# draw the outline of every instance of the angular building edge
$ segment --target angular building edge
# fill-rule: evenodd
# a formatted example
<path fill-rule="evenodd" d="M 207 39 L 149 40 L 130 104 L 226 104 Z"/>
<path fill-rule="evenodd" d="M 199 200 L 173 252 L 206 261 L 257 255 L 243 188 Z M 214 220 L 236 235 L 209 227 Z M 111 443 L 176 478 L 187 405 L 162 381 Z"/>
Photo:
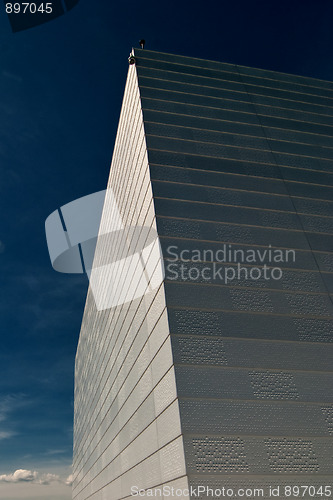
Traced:
<path fill-rule="evenodd" d="M 104 311 L 96 311 L 93 296 L 89 288 L 76 358 L 75 381 L 74 469 L 73 498 L 77 500 L 88 498 L 127 498 L 131 493 L 129 486 L 144 488 L 157 488 L 164 484 L 185 489 L 187 485 L 184 454 L 170 336 L 165 300 L 164 283 L 132 302 Z M 100 230 L 100 234 L 112 233 L 112 202 L 107 199 L 112 193 L 125 226 L 142 226 L 156 233 L 155 216 L 139 90 L 137 82 L 136 65 L 131 65 L 129 69 L 113 157 Z M 94 261 L 106 259 L 107 249 L 98 241 Z M 116 272 L 116 280 L 121 280 L 121 268 Z M 114 326 L 111 337 L 109 327 L 111 321 Z M 127 239 L 126 230 L 118 237 Z M 125 248 L 121 241 L 116 241 L 120 248 Z M 118 256 L 120 261 L 124 258 L 124 254 Z M 135 287 L 131 281 L 128 288 Z"/>
<path fill-rule="evenodd" d="M 167 280 L 158 288 L 130 305 L 105 312 L 95 312 L 90 292 L 85 311 L 77 359 L 75 408 L 76 418 L 74 499 L 128 498 L 130 485 L 146 488 L 166 484 L 219 487 L 224 483 L 233 488 L 287 485 L 305 484 L 319 487 L 332 473 L 332 302 L 333 285 L 331 184 L 332 162 L 330 143 L 333 128 L 332 83 L 277 73 L 269 80 L 265 71 L 180 56 L 156 53 L 134 49 L 137 64 L 130 67 L 109 182 L 125 225 L 146 226 L 159 233 L 163 249 L 170 242 L 189 249 L 228 244 L 242 246 L 297 248 L 297 263 L 285 267 L 282 282 L 258 285 L 240 282 L 233 286 Z M 106 200 L 101 227 L 102 234 L 112 232 L 112 202 Z M 107 250 L 100 241 L 95 257 L 105 261 Z M 107 285 L 101 280 L 101 288 L 108 295 Z M 123 279 L 120 268 L 115 281 Z"/>

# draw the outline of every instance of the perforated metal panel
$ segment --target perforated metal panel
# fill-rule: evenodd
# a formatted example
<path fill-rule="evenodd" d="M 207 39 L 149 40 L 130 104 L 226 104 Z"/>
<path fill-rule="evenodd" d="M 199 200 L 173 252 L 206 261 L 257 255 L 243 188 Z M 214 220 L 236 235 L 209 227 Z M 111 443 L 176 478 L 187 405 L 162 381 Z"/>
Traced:
<path fill-rule="evenodd" d="M 187 253 L 211 249 L 214 255 L 223 243 L 242 250 L 270 244 L 277 248 L 294 248 L 297 254 L 296 261 L 283 263 L 283 277 L 274 283 L 260 279 L 250 282 L 242 278 L 225 285 L 218 275 L 206 281 L 203 271 L 212 271 L 214 264 L 208 260 L 195 264 L 202 274 L 196 280 L 166 272 L 166 296 L 183 430 L 185 434 L 185 456 L 191 484 L 267 485 L 266 474 L 280 475 L 276 483 L 282 485 L 297 483 L 295 473 L 303 484 L 312 484 L 310 476 L 317 474 L 329 475 L 333 470 L 327 441 L 332 432 L 332 359 L 329 354 L 333 337 L 331 291 L 332 293 L 333 203 L 332 122 L 333 88 L 332 83 L 233 66 L 209 66 L 205 73 L 198 69 L 200 61 L 137 51 L 142 100 L 158 227 L 167 269 L 188 271 L 194 263 L 174 259 L 167 248 Z M 228 474 L 228 479 L 211 479 L 222 475 Z"/>
<path fill-rule="evenodd" d="M 116 194 L 123 217 L 132 224 L 147 224 L 158 231 L 166 269 L 164 284 L 153 295 L 124 308 L 103 312 L 94 311 L 92 296 L 88 294 L 76 363 L 74 499 L 129 498 L 132 484 L 144 489 L 168 485 L 183 489 L 178 498 L 189 499 L 188 487 L 251 489 L 246 498 L 257 498 L 255 488 L 263 488 L 263 498 L 270 498 L 270 488 L 276 488 L 275 498 L 287 498 L 285 487 L 309 486 L 302 498 L 315 498 L 319 487 L 331 484 L 333 469 L 333 367 L 333 83 L 217 62 L 135 49 L 136 64 L 130 67 L 109 182 Z M 214 270 L 217 264 L 235 270 L 238 262 L 200 256 L 195 263 L 198 278 L 189 277 L 193 252 L 203 255 L 208 249 L 214 257 L 224 248 L 241 252 L 268 248 L 294 251 L 296 258 L 281 263 L 282 277 L 276 280 L 246 278 L 252 264 L 246 261 L 242 275 L 226 283 Z M 103 260 L 108 251 L 106 242 L 95 256 Z M 107 228 L 111 216 L 105 210 L 102 222 Z M 191 498 L 208 499 L 207 493 L 198 493 Z M 121 255 L 124 244 L 119 240 L 115 243 Z M 255 263 L 260 271 L 265 263 Z"/>
<path fill-rule="evenodd" d="M 137 78 L 135 67 L 130 67 L 111 168 L 108 188 L 115 197 L 124 228 L 122 232 L 113 232 L 112 206 L 105 203 L 101 223 L 100 234 L 108 237 L 98 237 L 94 263 L 97 269 L 102 269 L 100 280 L 100 291 L 107 295 L 110 289 L 106 271 L 100 266 L 109 262 L 108 257 L 110 253 L 115 256 L 116 264 L 112 282 L 114 296 L 125 298 L 117 305 L 101 310 L 97 309 L 91 288 L 89 288 L 76 359 L 75 394 L 74 454 L 74 475 L 73 498 L 80 500 L 88 498 L 123 498 L 131 495 L 131 487 L 146 488 L 183 478 L 185 473 L 185 464 L 170 338 L 163 283 L 138 297 L 132 298 L 137 285 L 137 278 L 140 273 L 151 277 L 147 268 L 150 256 L 142 267 L 136 267 L 126 281 L 123 259 L 127 257 L 130 248 L 134 253 L 145 228 L 148 237 L 156 233 L 155 215 Z M 131 232 L 133 227 L 142 228 L 133 236 Z"/>

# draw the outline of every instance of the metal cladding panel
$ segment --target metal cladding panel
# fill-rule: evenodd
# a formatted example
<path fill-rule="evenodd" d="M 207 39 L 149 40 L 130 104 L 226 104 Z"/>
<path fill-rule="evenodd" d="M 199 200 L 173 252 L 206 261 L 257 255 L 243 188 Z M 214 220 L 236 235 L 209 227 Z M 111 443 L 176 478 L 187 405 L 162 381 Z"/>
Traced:
<path fill-rule="evenodd" d="M 270 496 L 269 487 L 279 488 L 276 498 L 285 498 L 285 487 L 307 485 L 304 498 L 320 494 L 319 487 L 329 484 L 332 473 L 333 372 L 332 368 L 333 316 L 333 162 L 333 84 L 308 78 L 139 50 L 135 51 L 157 223 L 164 257 L 166 298 L 183 432 L 187 473 L 191 487 L 207 486 L 214 488 L 263 488 L 265 499 Z M 295 251 L 295 259 L 270 262 L 270 268 L 278 267 L 282 272 L 278 279 L 267 279 L 262 275 L 266 262 L 260 251 Z M 241 260 L 250 252 L 262 255 L 256 260 Z M 220 498 L 205 491 L 192 498 Z"/>
<path fill-rule="evenodd" d="M 236 101 L 226 101 L 222 108 L 206 105 L 204 104 L 205 100 L 201 100 L 201 104 L 192 103 L 190 98 L 187 98 L 185 102 L 182 102 L 182 94 L 180 94 L 180 99 L 174 101 L 172 100 L 148 98 L 143 96 L 142 99 L 142 105 L 144 110 L 154 110 L 162 112 L 188 115 L 191 116 L 222 120 L 237 121 L 258 125 L 259 122 L 256 116 L 250 113 L 250 109 L 248 104 L 243 102 L 239 103 Z"/>
<path fill-rule="evenodd" d="M 303 484 L 302 498 L 323 498 L 320 488 L 331 484 L 333 420 L 333 156 L 333 82 L 138 49 L 134 50 L 135 64 L 130 66 L 109 181 L 125 229 L 114 234 L 114 206 L 106 201 L 94 263 L 102 267 L 112 253 L 114 260 L 112 298 L 120 304 L 103 311 L 96 310 L 92 289 L 88 294 L 76 360 L 74 475 L 73 498 L 97 500 L 131 498 L 132 485 L 147 491 L 139 498 L 170 498 L 170 489 L 151 492 L 151 488 L 174 488 L 176 498 L 221 499 L 220 489 L 225 486 L 236 498 L 240 489 L 247 489 L 246 498 L 286 498 Z M 143 240 L 151 241 L 157 233 L 162 248 L 158 260 L 152 256 L 127 268 L 123 263 L 129 249 L 135 253 Z M 164 263 L 164 280 L 156 288 L 150 268 Z M 104 302 L 110 295 L 105 273 L 100 273 L 98 284 Z M 134 293 L 140 276 L 147 277 L 147 291 L 139 298 Z"/>
<path fill-rule="evenodd" d="M 235 101 L 234 105 L 237 106 L 237 101 L 240 101 L 250 103 L 251 101 L 248 95 L 242 91 L 239 90 L 239 85 L 229 81 L 223 81 L 223 87 L 216 87 L 205 85 L 200 85 L 201 81 L 189 83 L 167 79 L 163 79 L 164 74 L 159 74 L 160 78 L 158 78 L 158 86 L 162 91 L 166 91 L 178 93 L 184 93 L 201 96 L 207 96 L 213 98 Z M 156 75 L 148 74 L 145 76 L 143 72 L 140 71 L 139 83 L 142 90 L 142 92 L 153 93 L 156 86 Z M 155 96 L 159 99 L 163 97 L 163 93 Z"/>
<path fill-rule="evenodd" d="M 228 133 L 243 134 L 256 137 L 265 137 L 273 139 L 312 145 L 332 148 L 332 139 L 333 129 L 322 129 L 314 124 L 305 124 L 301 122 L 295 126 L 298 130 L 292 128 L 293 124 L 289 122 L 289 128 L 282 129 L 267 126 L 264 133 L 261 125 L 244 123 L 240 121 L 220 120 L 198 116 L 184 115 L 159 111 L 147 108 L 144 112 L 145 121 L 146 125 L 150 122 L 168 125 L 183 126 L 188 126 L 197 129 L 203 129 L 209 131 L 216 131 Z M 321 131 L 323 135 L 319 135 Z M 236 116 L 235 118 L 241 118 Z"/>
<path fill-rule="evenodd" d="M 75 372 L 74 472 L 73 498 L 77 500 L 94 499 L 118 499 L 130 496 L 132 487 L 147 488 L 181 480 L 187 485 L 183 444 L 168 321 L 162 272 L 157 270 L 162 266 L 158 245 L 153 198 L 136 71 L 133 65 L 129 70 L 103 211 L 77 353 Z"/>
<path fill-rule="evenodd" d="M 240 74 L 249 75 L 253 77 L 259 76 L 262 82 L 273 80 L 290 84 L 297 90 L 304 91 L 310 87 L 314 89 L 324 90 L 325 89 L 333 90 L 333 83 L 328 81 L 284 73 L 236 65 L 228 63 L 214 61 L 172 54 L 162 53 L 155 51 L 150 51 L 145 49 L 144 53 L 139 49 L 135 49 L 136 53 L 141 55 L 147 60 L 160 60 L 173 63 L 194 66 L 199 66 L 203 68 L 210 68 L 222 70 L 232 73 L 239 72 Z"/>

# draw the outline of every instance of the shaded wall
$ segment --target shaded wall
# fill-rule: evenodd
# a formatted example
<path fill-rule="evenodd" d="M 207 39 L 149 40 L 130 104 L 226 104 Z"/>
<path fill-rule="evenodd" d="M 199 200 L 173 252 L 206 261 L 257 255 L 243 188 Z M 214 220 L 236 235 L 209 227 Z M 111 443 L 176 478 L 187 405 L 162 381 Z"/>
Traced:
<path fill-rule="evenodd" d="M 158 231 L 164 252 L 166 268 L 172 262 L 173 273 L 166 271 L 166 298 L 175 365 L 187 470 L 190 485 L 265 487 L 279 485 L 326 485 L 332 476 L 333 388 L 332 358 L 333 226 L 332 184 L 333 180 L 333 83 L 313 79 L 135 49 Z M 215 252 L 225 246 L 235 249 L 268 249 L 295 250 L 295 259 L 277 264 L 284 271 L 281 279 L 246 280 L 243 276 L 225 284 L 219 277 L 191 279 L 188 275 L 175 277 L 175 272 L 183 262 L 174 262 L 167 247 L 177 247 L 177 252 L 211 249 Z M 200 269 L 213 267 L 214 262 L 186 263 Z"/>

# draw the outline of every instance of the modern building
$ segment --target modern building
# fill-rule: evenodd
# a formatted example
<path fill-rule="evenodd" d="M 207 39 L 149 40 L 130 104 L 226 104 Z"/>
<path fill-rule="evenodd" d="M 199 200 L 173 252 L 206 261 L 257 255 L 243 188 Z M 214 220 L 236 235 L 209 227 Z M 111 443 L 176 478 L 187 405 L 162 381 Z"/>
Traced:
<path fill-rule="evenodd" d="M 333 476 L 333 325 L 333 83 L 325 81 L 193 58 L 135 49 L 131 58 L 99 234 L 111 237 L 98 239 L 95 262 L 101 294 L 114 297 L 107 308 L 97 309 L 91 287 L 88 293 L 76 359 L 73 499 L 112 500 L 136 497 L 153 498 L 173 498 L 274 497 L 328 498 Z M 163 280 L 160 253 L 156 253 L 156 239 L 161 245 L 166 276 Z"/>

